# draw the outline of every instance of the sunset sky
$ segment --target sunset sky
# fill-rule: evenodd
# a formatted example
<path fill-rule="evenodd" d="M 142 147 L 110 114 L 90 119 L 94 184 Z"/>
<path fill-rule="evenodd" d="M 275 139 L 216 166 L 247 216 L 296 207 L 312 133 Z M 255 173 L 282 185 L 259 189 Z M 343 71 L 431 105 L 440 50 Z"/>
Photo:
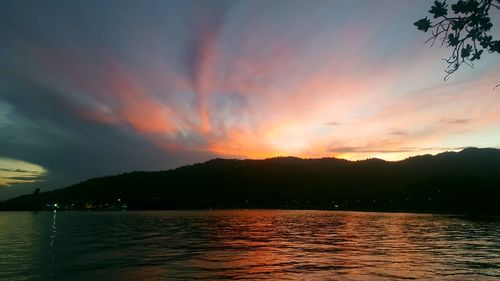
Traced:
<path fill-rule="evenodd" d="M 231 158 L 262 158 L 290 155 L 302 157 L 338 157 L 357 160 L 373 157 L 396 161 L 414 155 L 461 149 L 465 147 L 500 147 L 500 88 L 493 89 L 500 81 L 499 55 L 486 55 L 471 68 L 465 67 L 443 82 L 445 63 L 441 61 L 451 50 L 423 45 L 429 35 L 416 30 L 412 23 L 426 15 L 433 1 L 290 1 L 151 1 L 96 0 L 26 1 L 5 0 L 0 3 L 0 199 L 30 192 L 38 186 L 43 190 L 63 187 L 87 178 L 136 170 L 163 170 L 216 157 Z M 495 28 L 500 16 L 500 12 L 492 11 Z"/>

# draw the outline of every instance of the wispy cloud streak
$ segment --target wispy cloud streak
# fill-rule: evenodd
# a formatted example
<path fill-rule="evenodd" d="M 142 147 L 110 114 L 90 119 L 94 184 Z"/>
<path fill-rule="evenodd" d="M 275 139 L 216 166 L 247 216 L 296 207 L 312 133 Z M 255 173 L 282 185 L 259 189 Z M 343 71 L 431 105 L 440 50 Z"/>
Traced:
<path fill-rule="evenodd" d="M 197 159 L 214 155 L 226 157 L 265 157 L 283 155 L 314 157 L 334 156 L 355 159 L 370 157 L 398 159 L 421 153 L 442 151 L 471 145 L 500 147 L 500 97 L 493 88 L 500 72 L 496 57 L 490 56 L 474 70 L 459 73 L 446 83 L 442 81 L 443 74 L 440 62 L 444 50 L 429 49 L 421 44 L 425 40 L 412 26 L 413 19 L 426 13 L 427 3 L 334 1 L 236 1 L 152 1 L 147 4 L 123 1 L 102 3 L 91 1 L 70 5 L 56 0 L 45 5 L 30 0 L 18 5 L 9 3 L 0 13 L 0 32 L 4 43 L 0 47 L 0 83 L 0 153 L 49 165 L 70 162 L 69 156 L 52 161 L 45 151 L 92 150 L 107 151 L 132 142 L 145 149 L 135 154 L 166 155 L 152 166 L 160 168 L 165 163 L 182 163 L 179 159 L 167 161 L 173 154 L 200 155 Z M 8 105 L 9 112 L 3 114 L 1 104 Z M 25 150 L 38 157 L 26 159 Z M 109 159 L 123 153 L 109 154 Z"/>

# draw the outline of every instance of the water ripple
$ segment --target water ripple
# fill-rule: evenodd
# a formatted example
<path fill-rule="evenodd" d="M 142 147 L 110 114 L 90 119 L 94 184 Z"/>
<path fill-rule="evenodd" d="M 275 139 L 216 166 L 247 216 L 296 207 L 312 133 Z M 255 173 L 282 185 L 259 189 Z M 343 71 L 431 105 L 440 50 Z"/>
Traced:
<path fill-rule="evenodd" d="M 228 211 L 99 212 L 80 212 L 0 213 L 0 280 L 200 280 L 226 279 L 237 280 L 437 280 L 498 280 L 500 276 L 500 222 L 498 218 L 480 219 L 461 216 L 313 211 L 232 210 Z"/>

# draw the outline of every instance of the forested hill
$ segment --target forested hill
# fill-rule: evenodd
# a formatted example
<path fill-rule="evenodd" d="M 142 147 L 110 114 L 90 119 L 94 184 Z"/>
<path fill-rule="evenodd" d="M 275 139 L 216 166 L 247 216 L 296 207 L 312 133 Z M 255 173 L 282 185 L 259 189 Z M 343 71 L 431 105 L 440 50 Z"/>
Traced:
<path fill-rule="evenodd" d="M 307 159 L 283 157 L 260 160 L 236 160 L 216 159 L 167 171 L 151 172 L 136 172 L 91 179 L 62 189 L 17 197 L 0 203 L 0 210 L 37 210 L 56 206 L 63 209 L 79 209 L 88 208 L 101 209 L 125 206 L 129 209 L 199 209 L 222 208 L 261 208 L 318 209 L 393 211 L 477 213 L 500 214 L 500 150 L 469 148 L 462 151 L 412 157 L 401 161 L 391 162 L 375 159 L 359 161 L 349 161 L 335 158 Z"/>

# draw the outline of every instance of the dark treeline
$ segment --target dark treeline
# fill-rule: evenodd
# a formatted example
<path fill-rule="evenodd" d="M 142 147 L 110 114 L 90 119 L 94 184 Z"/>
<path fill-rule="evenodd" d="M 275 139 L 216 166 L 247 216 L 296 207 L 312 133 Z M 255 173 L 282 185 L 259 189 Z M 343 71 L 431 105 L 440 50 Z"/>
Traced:
<path fill-rule="evenodd" d="M 231 160 L 217 159 L 172 170 L 156 172 L 137 172 L 92 179 L 62 189 L 21 196 L 0 203 L 0 210 L 25 210 L 42 209 L 46 206 L 55 203 L 66 208 L 79 209 L 126 204 L 128 209 L 199 209 L 222 208 L 272 208 L 295 209 L 326 209 L 384 211 L 437 212 L 500 214 L 500 150 L 469 148 L 457 153 L 453 152 L 442 153 L 435 156 L 427 155 L 414 157 L 395 162 L 372 159 L 361 161 L 350 161 L 332 158 L 314 159 L 304 159 L 284 157 L 261 160 Z"/>

